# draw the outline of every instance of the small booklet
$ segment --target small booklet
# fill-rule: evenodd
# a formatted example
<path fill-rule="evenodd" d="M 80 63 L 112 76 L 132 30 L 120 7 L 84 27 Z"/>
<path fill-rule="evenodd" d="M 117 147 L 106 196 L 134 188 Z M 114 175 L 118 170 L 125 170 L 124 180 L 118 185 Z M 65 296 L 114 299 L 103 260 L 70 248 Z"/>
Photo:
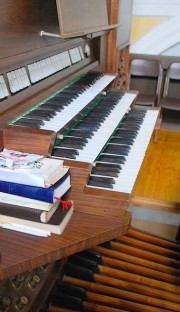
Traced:
<path fill-rule="evenodd" d="M 0 167 L 5 168 L 13 169 L 24 168 L 31 168 L 33 167 L 35 162 L 43 158 L 43 155 L 32 154 L 20 152 L 19 151 L 9 150 L 4 148 L 3 151 L 0 152 Z"/>

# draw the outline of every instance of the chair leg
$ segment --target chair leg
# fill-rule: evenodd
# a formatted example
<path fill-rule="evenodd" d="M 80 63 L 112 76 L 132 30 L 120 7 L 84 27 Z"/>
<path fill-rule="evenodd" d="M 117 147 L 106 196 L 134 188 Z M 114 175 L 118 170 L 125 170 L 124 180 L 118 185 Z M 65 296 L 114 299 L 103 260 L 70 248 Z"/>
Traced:
<path fill-rule="evenodd" d="M 161 120 L 162 122 L 163 113 L 163 109 L 164 108 L 160 107 L 160 113 L 159 117 Z"/>
<path fill-rule="evenodd" d="M 155 128 L 154 142 L 156 143 L 157 142 L 158 132 L 160 130 L 162 121 L 162 113 L 163 109 L 161 108 L 160 107 L 160 111 L 159 115 Z"/>
<path fill-rule="evenodd" d="M 154 141 L 156 144 L 157 140 L 158 134 L 159 129 L 155 129 Z"/>

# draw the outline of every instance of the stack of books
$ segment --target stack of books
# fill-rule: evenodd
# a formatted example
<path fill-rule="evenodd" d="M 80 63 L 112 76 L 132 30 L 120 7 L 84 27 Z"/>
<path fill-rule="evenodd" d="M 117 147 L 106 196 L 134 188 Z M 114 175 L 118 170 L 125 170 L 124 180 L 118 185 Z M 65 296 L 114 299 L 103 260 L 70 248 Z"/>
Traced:
<path fill-rule="evenodd" d="M 17 164 L 13 167 L 8 161 L 6 164 L 0 164 L 0 226 L 10 229 L 26 233 L 42 236 L 47 236 L 52 234 L 50 233 L 62 234 L 72 215 L 74 209 L 72 201 L 64 202 L 61 197 L 71 188 L 69 167 L 63 166 L 63 160 L 47 158 L 42 156 L 31 165 Z"/>

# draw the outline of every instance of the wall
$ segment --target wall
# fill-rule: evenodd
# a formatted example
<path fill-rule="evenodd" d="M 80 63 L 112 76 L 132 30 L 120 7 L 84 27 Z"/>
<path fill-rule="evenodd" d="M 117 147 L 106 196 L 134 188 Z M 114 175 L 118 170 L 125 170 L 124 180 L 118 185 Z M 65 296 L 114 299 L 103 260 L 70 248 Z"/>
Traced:
<path fill-rule="evenodd" d="M 180 56 L 180 0 L 134 0 L 133 3 L 133 17 L 131 33 L 131 44 L 130 53 L 136 53 L 153 55 L 176 56 L 176 57 Z"/>

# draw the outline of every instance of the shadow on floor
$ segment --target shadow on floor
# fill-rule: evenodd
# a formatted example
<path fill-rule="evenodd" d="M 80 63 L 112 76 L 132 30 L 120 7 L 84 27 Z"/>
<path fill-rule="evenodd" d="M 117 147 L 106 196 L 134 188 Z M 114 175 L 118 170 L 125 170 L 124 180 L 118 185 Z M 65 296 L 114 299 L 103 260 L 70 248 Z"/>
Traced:
<path fill-rule="evenodd" d="M 163 114 L 163 118 L 161 128 L 164 129 L 176 131 L 180 131 L 180 111 L 176 111 L 164 110 Z"/>

